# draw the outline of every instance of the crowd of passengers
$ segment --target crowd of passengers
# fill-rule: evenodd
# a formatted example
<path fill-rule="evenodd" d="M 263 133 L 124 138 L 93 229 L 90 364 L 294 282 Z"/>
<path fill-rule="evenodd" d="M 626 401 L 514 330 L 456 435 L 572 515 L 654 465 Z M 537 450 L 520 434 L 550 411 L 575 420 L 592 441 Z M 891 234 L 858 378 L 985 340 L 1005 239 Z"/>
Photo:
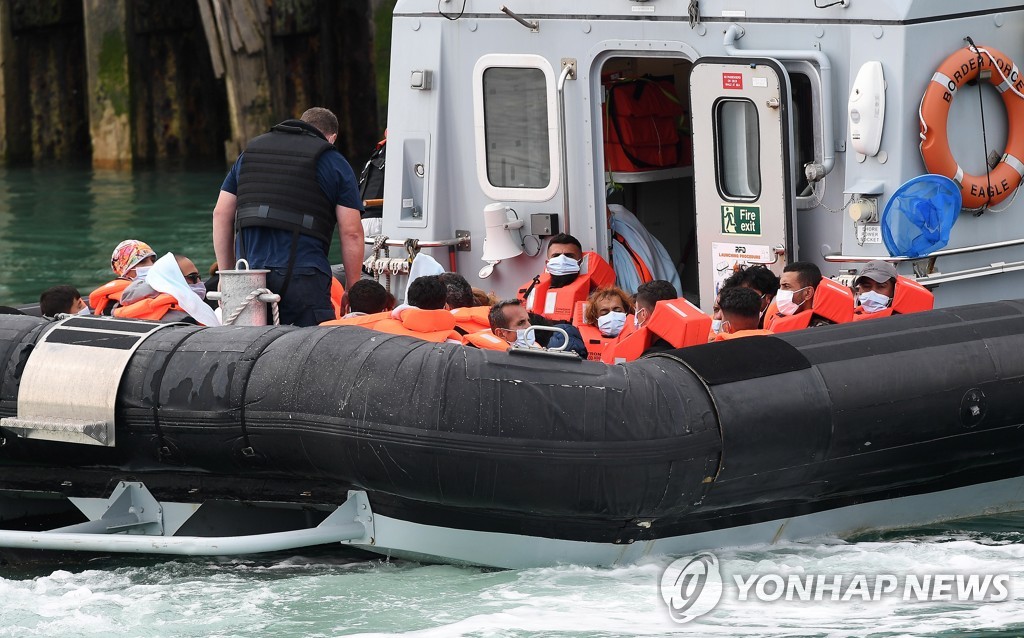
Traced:
<path fill-rule="evenodd" d="M 894 266 L 886 261 L 870 261 L 858 272 L 853 290 L 823 275 L 815 264 L 800 261 L 786 266 L 780 278 L 762 265 L 740 267 L 721 284 L 710 317 L 682 297 L 669 281 L 655 280 L 642 283 L 632 295 L 614 285 L 615 275 L 610 265 L 595 252 L 584 252 L 581 243 L 569 234 L 557 234 L 548 242 L 546 270 L 519 289 L 517 298 L 501 300 L 471 286 L 461 275 L 447 272 L 417 277 L 410 282 L 402 305 L 377 281 L 362 278 L 347 291 L 348 313 L 342 314 L 342 287 L 336 280 L 331 294 L 337 317 L 321 326 L 358 326 L 376 331 L 491 350 L 518 348 L 566 349 L 588 359 L 614 363 L 634 360 L 645 354 L 700 344 L 922 311 L 933 308 L 933 295 L 913 280 L 899 276 Z M 110 264 L 116 278 L 93 291 L 86 301 L 73 286 L 61 285 L 42 292 L 39 311 L 48 318 L 63 314 L 90 314 L 139 319 L 200 323 L 201 313 L 194 310 L 217 285 L 215 263 L 206 282 L 188 257 L 168 254 L 158 262 L 156 254 L 145 241 L 125 240 L 114 249 Z M 160 285 L 149 274 L 158 265 Z"/>

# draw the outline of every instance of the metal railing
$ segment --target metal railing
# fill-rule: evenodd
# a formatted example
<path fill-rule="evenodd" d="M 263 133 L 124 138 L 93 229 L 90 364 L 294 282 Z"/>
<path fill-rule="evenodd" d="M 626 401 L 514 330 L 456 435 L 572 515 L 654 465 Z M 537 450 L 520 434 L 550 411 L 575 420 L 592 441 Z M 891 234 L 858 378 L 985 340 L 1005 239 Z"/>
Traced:
<path fill-rule="evenodd" d="M 839 263 L 843 262 L 858 263 L 879 260 L 896 263 L 900 262 L 911 261 L 963 254 L 1024 245 L 1024 238 L 1000 242 L 940 250 L 922 257 L 891 256 L 887 257 L 869 256 L 856 256 L 832 253 L 824 256 L 825 261 L 831 263 Z"/>

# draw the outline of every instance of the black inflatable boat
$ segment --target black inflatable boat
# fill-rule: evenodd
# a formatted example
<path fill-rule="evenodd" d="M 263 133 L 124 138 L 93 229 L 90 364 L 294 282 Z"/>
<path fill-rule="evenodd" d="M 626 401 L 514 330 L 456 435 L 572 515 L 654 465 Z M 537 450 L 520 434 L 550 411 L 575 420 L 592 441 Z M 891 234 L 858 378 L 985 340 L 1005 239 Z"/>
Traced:
<path fill-rule="evenodd" d="M 1009 300 L 676 350 L 616 366 L 540 354 L 492 352 L 389 335 L 358 328 L 227 327 L 206 328 L 78 317 L 54 323 L 32 317 L 0 316 L 0 508 L 0 547 L 199 554 L 240 553 L 339 541 L 377 552 L 507 567 L 558 563 L 614 564 L 649 554 L 883 529 L 1024 508 L 1024 303 Z"/>

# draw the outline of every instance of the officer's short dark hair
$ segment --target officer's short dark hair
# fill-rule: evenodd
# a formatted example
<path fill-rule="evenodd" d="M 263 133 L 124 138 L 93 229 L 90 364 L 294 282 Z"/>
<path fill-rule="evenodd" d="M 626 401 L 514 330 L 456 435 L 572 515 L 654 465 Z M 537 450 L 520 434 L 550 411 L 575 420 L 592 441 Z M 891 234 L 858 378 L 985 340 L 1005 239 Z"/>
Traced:
<path fill-rule="evenodd" d="M 339 127 L 338 120 L 334 113 L 328 109 L 321 107 L 314 107 L 307 110 L 301 115 L 300 119 L 305 122 L 315 127 L 319 130 L 326 136 L 337 134 Z"/>

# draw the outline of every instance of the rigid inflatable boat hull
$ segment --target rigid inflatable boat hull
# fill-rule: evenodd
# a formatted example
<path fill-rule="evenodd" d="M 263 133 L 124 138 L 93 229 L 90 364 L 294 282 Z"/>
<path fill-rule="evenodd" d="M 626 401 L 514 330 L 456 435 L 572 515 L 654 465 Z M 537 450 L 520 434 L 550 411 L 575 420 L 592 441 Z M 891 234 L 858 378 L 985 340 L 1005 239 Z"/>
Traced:
<path fill-rule="evenodd" d="M 342 503 L 349 490 L 365 491 L 379 526 L 372 549 L 501 566 L 562 562 L 613 563 L 650 553 L 898 527 L 1019 508 L 1016 492 L 1001 490 L 1024 474 L 1024 405 L 1019 401 L 1024 375 L 1024 304 L 999 302 L 688 348 L 618 366 L 481 351 L 350 328 L 331 329 L 170 327 L 147 337 L 129 360 L 116 397 L 116 445 L 109 448 L 20 438 L 6 430 L 0 453 L 0 490 L 29 490 L 103 499 L 117 480 L 140 480 L 161 503 L 223 499 L 330 506 Z M 0 417 L 16 414 L 22 372 L 48 327 L 37 318 L 0 318 Z M 87 335 L 78 346 L 86 353 L 95 346 Z"/>

